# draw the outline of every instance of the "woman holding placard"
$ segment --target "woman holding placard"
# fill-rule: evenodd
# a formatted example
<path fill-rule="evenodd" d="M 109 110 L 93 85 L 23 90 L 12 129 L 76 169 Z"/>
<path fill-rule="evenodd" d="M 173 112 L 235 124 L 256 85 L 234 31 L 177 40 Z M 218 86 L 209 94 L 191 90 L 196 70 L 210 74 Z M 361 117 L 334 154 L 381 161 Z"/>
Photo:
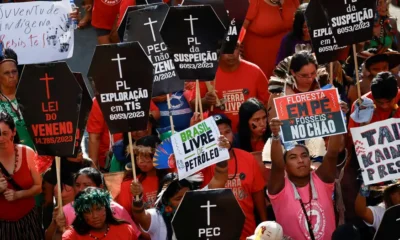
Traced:
<path fill-rule="evenodd" d="M 17 54 L 11 49 L 7 48 L 3 49 L 2 47 L 2 43 L 0 43 L 0 111 L 4 111 L 11 115 L 15 123 L 16 129 L 21 144 L 26 145 L 33 149 L 36 149 L 27 129 L 25 122 L 20 111 L 20 108 L 15 96 L 18 82 L 19 79 Z"/>
<path fill-rule="evenodd" d="M 29 147 L 13 143 L 16 136 L 16 127 L 11 115 L 1 111 L 0 116 L 0 239 L 16 239 L 20 240 L 43 239 L 43 231 L 39 217 L 35 207 L 35 201 L 34 196 L 41 192 L 41 178 L 36 169 L 34 160 L 36 156 L 35 152 Z"/>

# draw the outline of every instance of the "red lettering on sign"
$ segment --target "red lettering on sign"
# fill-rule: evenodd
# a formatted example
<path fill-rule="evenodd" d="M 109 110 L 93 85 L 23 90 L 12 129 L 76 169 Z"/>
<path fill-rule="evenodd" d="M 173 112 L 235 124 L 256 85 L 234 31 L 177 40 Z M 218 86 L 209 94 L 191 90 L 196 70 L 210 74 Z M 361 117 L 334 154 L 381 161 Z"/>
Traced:
<path fill-rule="evenodd" d="M 46 104 L 42 102 L 42 112 L 55 112 L 59 110 L 58 107 L 58 102 L 56 101 L 49 101 L 51 102 L 47 102 L 47 104 Z"/>
<path fill-rule="evenodd" d="M 55 136 L 62 135 L 73 134 L 73 130 L 74 131 L 72 122 L 58 122 L 56 123 L 36 124 L 32 124 L 32 129 L 34 133 L 35 137 L 41 136 Z"/>

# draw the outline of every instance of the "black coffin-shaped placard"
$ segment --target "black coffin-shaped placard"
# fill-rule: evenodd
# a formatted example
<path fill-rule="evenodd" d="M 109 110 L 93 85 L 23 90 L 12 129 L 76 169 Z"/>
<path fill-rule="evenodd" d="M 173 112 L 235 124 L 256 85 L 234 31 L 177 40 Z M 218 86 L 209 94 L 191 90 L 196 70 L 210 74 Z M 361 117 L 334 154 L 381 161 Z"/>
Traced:
<path fill-rule="evenodd" d="M 77 128 L 82 97 L 82 89 L 68 66 L 65 62 L 60 62 L 40 65 L 25 65 L 17 90 L 16 96 L 21 106 L 22 113 L 37 150 L 40 155 L 47 155 L 64 157 L 74 155 Z"/>
<path fill-rule="evenodd" d="M 85 82 L 81 73 L 75 72 L 74 71 L 74 75 L 79 84 L 82 89 L 82 98 L 79 116 L 79 120 L 78 121 L 76 138 L 75 149 L 74 155 L 71 157 L 76 157 L 78 152 L 78 148 L 79 148 L 82 141 L 84 132 L 86 128 L 86 125 L 88 120 L 89 114 L 91 110 L 93 101 L 92 100 L 89 91 L 89 87 Z"/>
<path fill-rule="evenodd" d="M 138 42 L 130 42 L 117 44 L 101 45 L 96 47 L 90 68 L 91 76 L 95 83 L 97 93 L 96 97 L 99 103 L 106 122 L 111 133 L 127 132 L 147 129 L 153 81 L 153 66 L 141 46 Z"/>
<path fill-rule="evenodd" d="M 222 42 L 225 34 L 225 30 L 224 26 L 210 5 L 204 6 L 193 6 L 171 7 L 166 17 L 161 29 L 161 35 L 168 48 L 174 63 L 180 79 L 187 80 L 213 80 L 215 76 L 218 66 L 218 51 L 221 47 Z"/>
<path fill-rule="evenodd" d="M 180 80 L 176 72 L 175 67 L 164 41 L 162 39 L 159 31 L 167 13 L 169 8 L 167 4 L 161 4 L 152 6 L 142 9 L 130 12 L 128 15 L 128 22 L 125 33 L 124 42 L 138 41 L 153 63 L 154 69 L 154 79 L 152 95 L 154 97 L 182 90 L 185 82 Z"/>
<path fill-rule="evenodd" d="M 374 239 L 375 240 L 396 240 L 400 239 L 400 231 L 396 230 L 396 229 L 400 228 L 400 205 L 396 205 L 391 207 L 386 210 L 380 224 L 378 229 L 375 234 Z"/>
<path fill-rule="evenodd" d="M 211 239 L 215 240 L 240 239 L 241 234 L 244 224 L 245 216 L 231 189 L 214 189 L 216 190 L 200 191 L 190 191 L 186 193 L 174 216 L 172 223 L 177 240 L 194 239 L 200 239 L 204 240 Z"/>
<path fill-rule="evenodd" d="M 317 1 L 311 1 L 308 5 L 305 14 L 307 25 L 311 39 L 312 44 L 317 60 L 319 64 L 323 64 L 331 62 L 338 60 L 342 52 L 343 51 L 347 51 L 347 46 L 339 46 L 334 37 L 332 33 L 332 30 L 329 25 L 328 20 L 325 15 L 321 6 Z"/>
<path fill-rule="evenodd" d="M 371 40 L 373 35 L 373 31 L 375 15 L 376 0 L 334 0 L 336 1 L 328 0 L 319 0 L 319 1 L 328 20 L 329 24 L 333 31 L 332 32 L 339 46 L 344 46 Z"/>
<path fill-rule="evenodd" d="M 224 0 L 225 6 L 228 13 L 230 23 L 227 29 L 228 29 L 226 38 L 222 48 L 223 53 L 230 54 L 234 52 L 236 48 L 237 43 L 239 39 L 240 32 L 247 14 L 249 6 L 249 0 Z"/>

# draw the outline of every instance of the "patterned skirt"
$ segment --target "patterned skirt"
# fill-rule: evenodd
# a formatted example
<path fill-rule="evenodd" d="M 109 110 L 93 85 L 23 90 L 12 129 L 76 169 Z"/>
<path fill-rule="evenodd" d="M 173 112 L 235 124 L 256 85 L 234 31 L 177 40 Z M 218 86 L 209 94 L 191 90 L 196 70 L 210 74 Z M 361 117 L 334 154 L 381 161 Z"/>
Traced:
<path fill-rule="evenodd" d="M 44 239 L 44 233 L 42 227 L 41 221 L 35 207 L 30 212 L 18 221 L 10 221 L 0 220 L 0 240 L 40 240 Z"/>

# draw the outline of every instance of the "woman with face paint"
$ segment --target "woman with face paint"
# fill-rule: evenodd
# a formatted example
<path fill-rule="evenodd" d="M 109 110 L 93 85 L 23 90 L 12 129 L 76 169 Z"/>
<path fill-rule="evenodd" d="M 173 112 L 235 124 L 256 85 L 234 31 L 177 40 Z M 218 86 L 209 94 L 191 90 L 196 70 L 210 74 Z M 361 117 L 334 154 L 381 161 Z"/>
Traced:
<path fill-rule="evenodd" d="M 17 133 L 15 124 L 11 116 L 4 112 L 0 112 L 0 240 L 11 239 L 25 240 L 36 239 L 43 239 L 43 231 L 39 217 L 35 207 L 35 201 L 34 196 L 41 192 L 41 178 L 36 168 L 34 159 L 36 158 L 35 152 L 29 147 L 13 143 Z"/>
<path fill-rule="evenodd" d="M 260 101 L 255 98 L 250 98 L 240 106 L 239 112 L 239 116 L 238 133 L 235 137 L 239 146 L 237 147 L 248 152 L 262 151 L 265 143 L 267 140 L 269 135 L 267 132 L 267 112 L 265 107 Z"/>
<path fill-rule="evenodd" d="M 78 193 L 73 204 L 76 214 L 76 218 L 69 229 L 63 234 L 62 239 L 65 240 L 84 240 L 88 239 L 119 240 L 134 240 L 138 239 L 131 225 L 124 221 L 117 219 L 113 216 L 112 210 L 110 206 L 111 202 L 111 195 L 105 190 L 93 187 L 89 187 Z"/>
<path fill-rule="evenodd" d="M 21 144 L 26 145 L 35 150 L 34 144 L 30 136 L 20 110 L 20 108 L 15 96 L 18 82 L 19 76 L 17 65 L 18 65 L 17 54 L 11 49 L 7 48 L 3 49 L 2 47 L 2 43 L 0 43 L 0 111 L 4 111 L 11 115 L 14 120 L 19 139 Z"/>
<path fill-rule="evenodd" d="M 151 135 L 150 136 L 146 136 L 138 140 L 133 148 L 135 156 L 135 164 L 137 177 L 137 181 L 141 183 L 143 187 L 143 199 L 146 209 L 152 208 L 156 200 L 160 182 L 168 172 L 167 170 L 159 170 L 154 167 L 153 162 L 153 158 L 157 145 L 160 144 L 160 140 L 156 137 Z M 120 204 L 132 215 L 132 200 L 133 196 L 130 190 L 130 186 L 133 180 L 132 167 L 131 163 L 127 163 L 124 180 L 121 185 L 121 192 L 115 200 Z M 130 159 L 130 154 L 126 157 Z M 129 149 L 127 148 L 127 152 L 129 153 Z"/>

